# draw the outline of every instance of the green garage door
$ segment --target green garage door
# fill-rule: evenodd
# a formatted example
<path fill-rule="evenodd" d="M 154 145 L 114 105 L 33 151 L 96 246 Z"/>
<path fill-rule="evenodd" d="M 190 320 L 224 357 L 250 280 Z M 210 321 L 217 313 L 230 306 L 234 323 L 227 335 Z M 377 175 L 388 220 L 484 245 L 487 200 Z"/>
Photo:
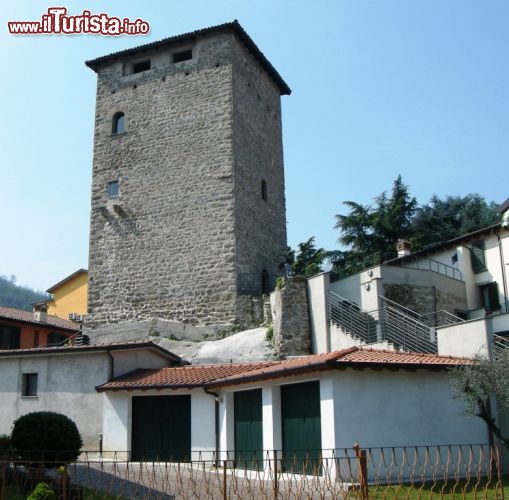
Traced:
<path fill-rule="evenodd" d="M 256 469 L 262 467 L 263 453 L 262 399 L 262 389 L 254 389 L 256 390 L 239 391 L 234 394 L 234 421 L 235 443 L 235 458 L 237 467 L 242 468 Z"/>
<path fill-rule="evenodd" d="M 189 461 L 191 449 L 191 395 L 179 395 L 177 396 L 140 396 L 132 398 L 132 461 Z"/>
<path fill-rule="evenodd" d="M 282 437 L 284 466 L 285 470 L 305 474 L 319 473 L 320 469 L 321 431 L 320 406 L 320 390 L 319 381 L 294 384 L 281 386 Z"/>

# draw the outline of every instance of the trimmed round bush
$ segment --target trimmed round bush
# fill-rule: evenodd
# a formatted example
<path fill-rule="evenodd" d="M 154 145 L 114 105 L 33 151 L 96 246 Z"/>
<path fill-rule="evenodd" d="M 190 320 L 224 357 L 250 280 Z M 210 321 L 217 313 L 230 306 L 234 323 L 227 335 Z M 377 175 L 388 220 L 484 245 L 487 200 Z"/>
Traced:
<path fill-rule="evenodd" d="M 33 412 L 20 417 L 15 421 L 11 437 L 11 443 L 21 460 L 34 464 L 38 463 L 42 466 L 51 467 L 58 466 L 76 460 L 82 445 L 82 440 L 76 425 L 73 421 L 66 416 L 55 412 Z"/>

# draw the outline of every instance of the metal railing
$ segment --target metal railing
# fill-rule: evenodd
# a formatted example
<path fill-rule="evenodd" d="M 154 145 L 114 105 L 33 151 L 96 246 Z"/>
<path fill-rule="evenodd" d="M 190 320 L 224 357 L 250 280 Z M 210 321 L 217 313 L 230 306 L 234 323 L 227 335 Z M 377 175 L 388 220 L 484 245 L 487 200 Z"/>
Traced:
<path fill-rule="evenodd" d="M 437 353 L 436 330 L 414 317 L 417 313 L 390 301 L 383 299 L 381 308 L 371 311 L 362 311 L 356 304 L 333 292 L 329 292 L 329 313 L 330 321 L 340 327 L 346 333 L 368 345 L 383 342 L 387 342 L 397 349 L 419 352 Z"/>
<path fill-rule="evenodd" d="M 409 308 L 383 296 L 379 296 L 383 308 L 386 304 L 400 310 L 405 314 L 430 327 L 436 328 L 442 326 L 447 326 L 465 321 L 465 320 L 445 310 L 438 310 L 438 311 L 421 314 Z"/>
<path fill-rule="evenodd" d="M 443 498 L 449 495 L 455 498 L 503 498 L 503 481 L 499 447 L 482 445 L 445 445 L 371 448 L 361 449 L 359 445 L 331 450 L 255 451 L 248 460 L 237 460 L 235 452 L 219 452 L 217 458 L 213 452 L 192 452 L 192 459 L 186 462 L 158 461 L 132 462 L 126 459 L 128 452 L 111 452 L 108 458 L 99 456 L 96 452 L 83 452 L 79 459 L 71 463 L 45 463 L 43 468 L 36 463 L 19 462 L 14 456 L 0 460 L 0 498 L 26 498 L 39 482 L 44 482 L 63 500 L 83 498 L 150 499 L 267 499 L 342 498 L 367 500 L 371 498 Z"/>
<path fill-rule="evenodd" d="M 430 258 L 406 257 L 402 260 L 394 263 L 405 267 L 435 272 L 448 277 L 459 281 L 463 281 L 462 271 L 454 267 L 436 260 Z"/>
<path fill-rule="evenodd" d="M 491 336 L 493 337 L 492 350 L 492 354 L 495 358 L 499 358 L 505 354 L 509 348 L 509 338 L 495 334 Z"/>
<path fill-rule="evenodd" d="M 459 281 L 463 281 L 463 276 L 461 271 L 455 267 L 430 258 L 423 258 L 416 256 L 411 256 L 400 257 L 395 253 L 378 252 L 369 255 L 359 262 L 354 265 L 348 267 L 347 275 L 352 275 L 363 271 L 372 267 L 375 267 L 383 264 L 388 265 L 392 265 L 435 272 Z"/>

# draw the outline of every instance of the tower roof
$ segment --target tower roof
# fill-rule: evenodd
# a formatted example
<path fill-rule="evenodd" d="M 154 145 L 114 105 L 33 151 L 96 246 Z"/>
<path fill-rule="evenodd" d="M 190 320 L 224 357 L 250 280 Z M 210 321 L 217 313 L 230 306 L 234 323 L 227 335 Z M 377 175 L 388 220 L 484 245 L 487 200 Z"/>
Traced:
<path fill-rule="evenodd" d="M 255 59 L 263 68 L 274 82 L 279 88 L 282 95 L 289 95 L 292 91 L 283 79 L 246 32 L 236 19 L 232 22 L 226 23 L 166 38 L 159 41 L 139 46 L 129 49 L 109 54 L 86 62 L 85 64 L 96 72 L 102 67 L 115 61 L 125 57 L 173 45 L 178 43 L 197 39 L 207 35 L 219 33 L 233 33 Z"/>

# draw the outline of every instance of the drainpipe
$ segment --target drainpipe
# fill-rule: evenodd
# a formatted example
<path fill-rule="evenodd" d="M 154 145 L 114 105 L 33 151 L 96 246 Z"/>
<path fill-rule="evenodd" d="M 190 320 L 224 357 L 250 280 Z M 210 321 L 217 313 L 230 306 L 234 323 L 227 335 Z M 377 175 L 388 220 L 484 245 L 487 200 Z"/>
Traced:
<path fill-rule="evenodd" d="M 500 257 L 500 261 L 502 276 L 503 285 L 504 299 L 504 312 L 509 312 L 507 309 L 508 307 L 508 295 L 506 275 L 502 242 L 502 238 L 497 234 L 498 244 Z"/>
<path fill-rule="evenodd" d="M 110 350 L 107 350 L 107 354 L 109 358 L 109 372 L 108 381 L 109 381 L 113 380 L 114 376 L 114 358 L 111 353 Z"/>
<path fill-rule="evenodd" d="M 204 392 L 214 397 L 215 405 L 215 466 L 218 467 L 219 465 L 219 450 L 220 446 L 219 419 L 219 406 L 221 399 L 219 393 L 214 392 L 209 390 L 205 387 L 203 387 Z"/>

